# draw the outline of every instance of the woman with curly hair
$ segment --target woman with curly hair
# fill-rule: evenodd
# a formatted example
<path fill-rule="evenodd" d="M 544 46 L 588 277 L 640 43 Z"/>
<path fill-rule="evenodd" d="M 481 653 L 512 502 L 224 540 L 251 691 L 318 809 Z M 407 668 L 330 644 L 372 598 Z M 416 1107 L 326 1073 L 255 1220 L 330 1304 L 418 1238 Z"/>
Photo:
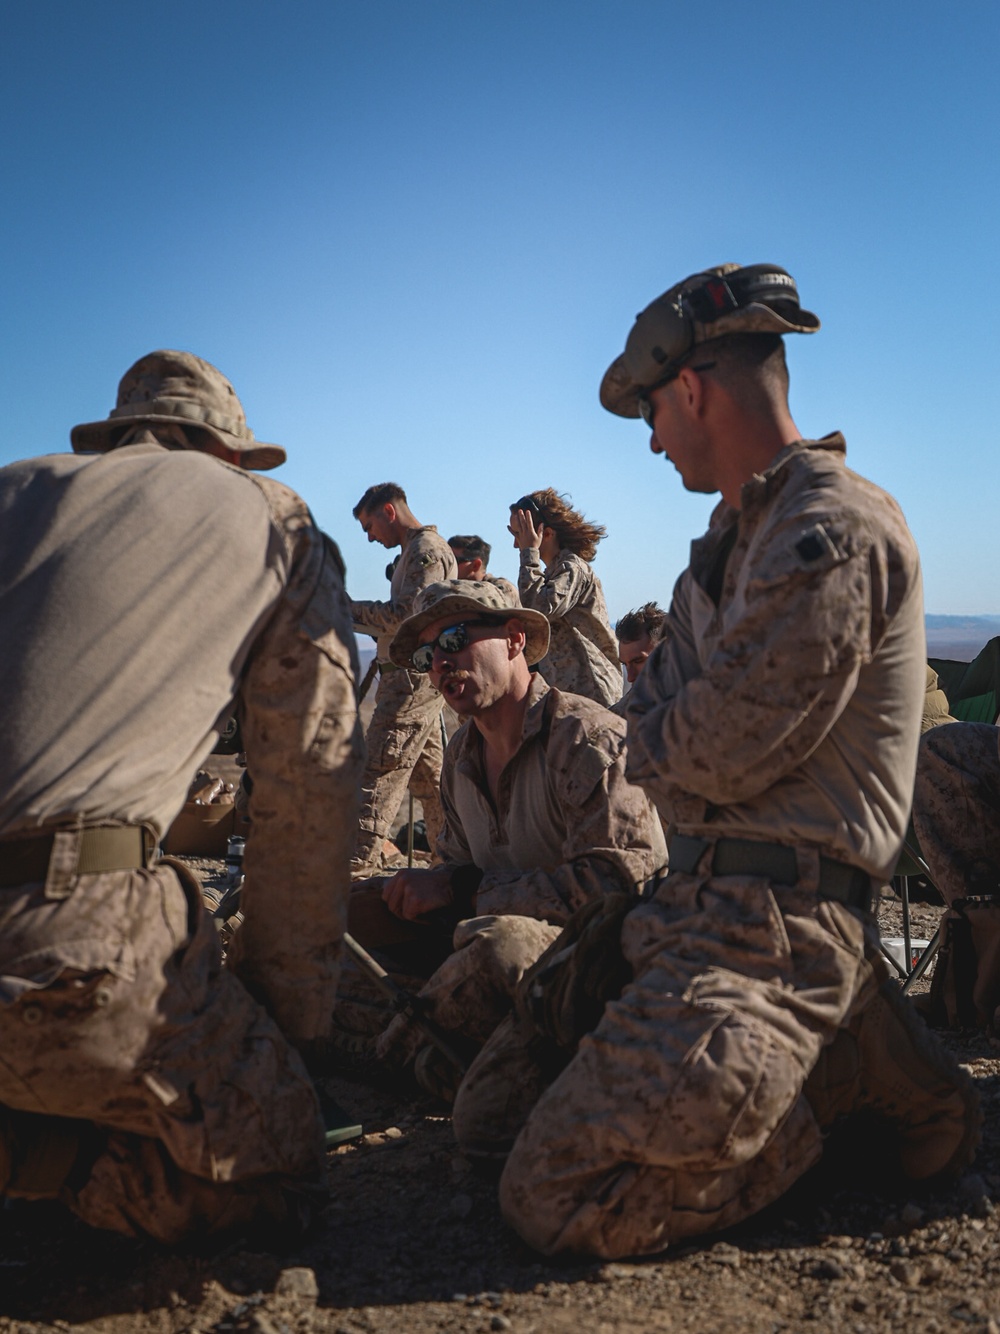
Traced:
<path fill-rule="evenodd" d="M 537 668 L 549 685 L 584 696 L 610 707 L 622 695 L 622 679 L 616 638 L 610 626 L 601 584 L 591 567 L 598 544 L 607 533 L 603 526 L 590 523 L 551 487 L 527 494 L 511 506 L 510 531 L 521 556 L 518 584 L 522 605 L 545 614 L 550 624 L 550 647 Z"/>

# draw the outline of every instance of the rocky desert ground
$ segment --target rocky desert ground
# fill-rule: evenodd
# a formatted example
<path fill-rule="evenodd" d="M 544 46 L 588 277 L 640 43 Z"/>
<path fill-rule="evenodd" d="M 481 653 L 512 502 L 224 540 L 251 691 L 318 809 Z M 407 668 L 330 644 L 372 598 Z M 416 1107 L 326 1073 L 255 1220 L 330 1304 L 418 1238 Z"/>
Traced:
<path fill-rule="evenodd" d="M 903 1331 L 909 1334 L 1000 1332 L 1000 1044 L 984 1035 L 948 1034 L 946 1041 L 974 1074 L 985 1103 L 985 1134 L 978 1161 L 960 1181 L 931 1194 L 895 1189 L 880 1176 L 880 1142 L 872 1127 L 831 1142 L 825 1161 L 776 1206 L 735 1230 L 640 1262 L 548 1262 L 527 1249 L 508 1229 L 498 1213 L 494 1183 L 475 1174 L 455 1149 L 446 1108 L 415 1091 L 384 1087 L 347 1075 L 328 1079 L 327 1089 L 364 1124 L 364 1138 L 331 1151 L 328 1172 L 334 1200 L 310 1240 L 282 1253 L 236 1244 L 215 1253 L 169 1253 L 148 1244 L 90 1231 L 52 1204 L 16 1204 L 0 1212 L 0 1334 L 33 1334 L 50 1330 L 113 1334 L 430 1334 L 499 1331 L 515 1334 L 638 1334 L 645 1331 L 742 1334 Z M 914 935 L 931 937 L 940 909 L 914 905 Z M 891 898 L 879 910 L 883 934 L 899 934 L 899 902 Z"/>

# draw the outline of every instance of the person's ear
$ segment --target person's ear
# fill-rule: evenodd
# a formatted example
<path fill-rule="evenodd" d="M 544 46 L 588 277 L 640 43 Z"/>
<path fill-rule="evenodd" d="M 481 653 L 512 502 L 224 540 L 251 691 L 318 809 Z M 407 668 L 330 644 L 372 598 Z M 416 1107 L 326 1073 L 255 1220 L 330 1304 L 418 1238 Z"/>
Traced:
<path fill-rule="evenodd" d="M 509 658 L 513 659 L 526 649 L 526 633 L 522 623 L 517 618 L 506 621 L 506 626 Z"/>

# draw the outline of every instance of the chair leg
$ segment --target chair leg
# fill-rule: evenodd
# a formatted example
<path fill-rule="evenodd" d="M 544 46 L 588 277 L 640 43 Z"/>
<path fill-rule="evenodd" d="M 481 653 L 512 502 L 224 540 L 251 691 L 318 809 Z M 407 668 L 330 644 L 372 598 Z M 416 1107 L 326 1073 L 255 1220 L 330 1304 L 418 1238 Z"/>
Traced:
<path fill-rule="evenodd" d="M 939 925 L 929 943 L 917 963 L 904 982 L 902 989 L 904 994 L 908 993 L 911 987 L 924 976 L 932 963 L 941 946 L 943 934 L 943 926 Z"/>

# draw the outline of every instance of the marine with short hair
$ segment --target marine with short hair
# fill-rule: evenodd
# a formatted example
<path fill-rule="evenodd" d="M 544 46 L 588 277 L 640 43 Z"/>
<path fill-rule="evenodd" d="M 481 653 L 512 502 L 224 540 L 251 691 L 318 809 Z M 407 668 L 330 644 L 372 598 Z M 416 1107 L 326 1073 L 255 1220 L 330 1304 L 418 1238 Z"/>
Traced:
<path fill-rule="evenodd" d="M 369 486 L 353 510 L 370 542 L 377 542 L 389 549 L 401 546 L 401 554 L 392 571 L 388 601 L 351 601 L 356 631 L 376 636 L 379 677 L 374 712 L 366 734 L 368 757 L 362 784 L 362 800 L 352 872 L 357 877 L 368 876 L 381 869 L 383 845 L 408 785 L 421 804 L 432 850 L 443 825 L 439 792 L 443 747 L 441 732 L 441 699 L 423 676 L 393 664 L 387 651 L 397 628 L 410 612 L 417 593 L 431 583 L 455 577 L 457 566 L 453 552 L 432 525 L 423 525 L 412 515 L 403 488 L 392 482 Z"/>
<path fill-rule="evenodd" d="M 110 419 L 73 428 L 71 453 L 28 459 L 0 469 L 0 639 L 0 730 L 0 1193 L 27 1199 L 59 1198 L 91 1225 L 169 1242 L 268 1222 L 291 1238 L 325 1188 L 324 1136 L 319 1104 L 305 1065 L 326 1041 L 337 984 L 362 758 L 355 694 L 356 657 L 339 550 L 317 527 L 304 501 L 282 483 L 252 475 L 285 461 L 283 448 L 255 440 L 231 383 L 213 366 L 187 352 L 159 351 L 142 358 L 124 375 Z M 235 705 L 254 781 L 242 903 L 245 919 L 223 970 L 217 934 L 192 871 L 155 851 Z"/>
<path fill-rule="evenodd" d="M 490 582 L 512 596 L 514 603 L 519 603 L 520 600 L 514 585 L 502 577 L 489 573 L 487 567 L 492 549 L 491 545 L 479 536 L 473 535 L 455 535 L 447 540 L 456 558 L 459 579 Z"/>
<path fill-rule="evenodd" d="M 981 1116 L 974 1086 L 888 979 L 870 909 L 873 891 L 892 873 L 907 822 L 925 682 L 923 613 L 917 548 L 893 499 L 845 467 L 842 436 L 804 441 L 789 412 L 783 334 L 818 330 L 788 273 L 774 265 L 723 265 L 678 283 L 643 310 L 601 385 L 601 404 L 619 416 L 643 418 L 652 431 L 651 449 L 673 462 L 687 490 L 723 495 L 676 586 L 665 634 L 636 681 L 629 698 L 627 773 L 674 826 L 668 874 L 651 898 L 625 916 L 619 946 L 631 980 L 610 990 L 598 1023 L 567 1033 L 558 1003 L 562 941 L 553 943 L 550 980 L 534 979 L 518 1019 L 500 1026 L 465 1076 L 455 1106 L 456 1134 L 467 1153 L 507 1159 L 499 1185 L 502 1211 L 523 1238 L 543 1252 L 577 1251 L 608 1257 L 657 1252 L 682 1238 L 731 1226 L 780 1197 L 821 1156 L 825 1134 L 841 1118 L 862 1110 L 890 1121 L 903 1175 L 925 1181 L 959 1172 L 973 1159 Z M 526 1086 L 549 1083 L 530 1110 L 498 1096 L 516 1077 Z M 562 1045 L 562 1061 L 538 1057 L 548 1039 Z"/>

